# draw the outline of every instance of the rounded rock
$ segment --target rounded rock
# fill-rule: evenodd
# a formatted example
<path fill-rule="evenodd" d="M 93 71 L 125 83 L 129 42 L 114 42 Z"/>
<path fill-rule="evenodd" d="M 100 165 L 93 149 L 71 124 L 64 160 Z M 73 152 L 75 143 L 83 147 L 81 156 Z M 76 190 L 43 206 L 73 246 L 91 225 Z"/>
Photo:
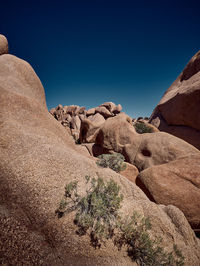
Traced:
<path fill-rule="evenodd" d="M 8 54 L 8 42 L 5 36 L 0 34 L 0 55 L 7 54 Z"/>

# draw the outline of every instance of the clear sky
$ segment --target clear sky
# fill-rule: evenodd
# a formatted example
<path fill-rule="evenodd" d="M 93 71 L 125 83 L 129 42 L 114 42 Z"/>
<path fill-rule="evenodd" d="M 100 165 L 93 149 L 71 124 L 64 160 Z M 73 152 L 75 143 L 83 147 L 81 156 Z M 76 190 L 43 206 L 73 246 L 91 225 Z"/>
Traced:
<path fill-rule="evenodd" d="M 141 0 L 136 1 L 116 0 L 85 0 L 29 1 L 12 0 L 0 2 L 0 33 L 6 35 L 8 39 L 11 53 L 27 61 L 31 64 L 42 81 L 45 90 L 48 109 L 60 104 L 67 105 L 75 104 L 89 108 L 97 106 L 106 101 L 111 101 L 122 104 L 124 111 L 133 117 L 144 116 L 149 116 L 165 91 L 177 77 L 191 57 L 200 49 L 200 1 L 159 0 L 161 1 Z"/>

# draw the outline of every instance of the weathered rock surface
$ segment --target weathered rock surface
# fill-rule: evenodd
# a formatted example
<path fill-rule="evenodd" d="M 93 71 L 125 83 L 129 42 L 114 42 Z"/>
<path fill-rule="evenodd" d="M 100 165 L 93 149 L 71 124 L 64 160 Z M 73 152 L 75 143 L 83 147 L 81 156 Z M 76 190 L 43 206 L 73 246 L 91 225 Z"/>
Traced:
<path fill-rule="evenodd" d="M 133 165 L 128 163 L 126 163 L 126 167 L 125 170 L 120 171 L 120 174 L 127 178 L 130 181 L 135 184 L 136 184 L 136 179 L 139 173 L 138 169 Z"/>
<path fill-rule="evenodd" d="M 125 156 L 126 160 L 137 167 L 141 171 L 145 169 L 154 165 L 158 165 L 162 164 L 167 163 L 181 157 L 185 156 L 189 154 L 200 154 L 200 153 L 196 148 L 184 141 L 171 135 L 164 132 L 160 132 L 141 134 L 136 133 L 134 128 L 129 117 L 123 113 L 115 117 L 107 119 L 105 123 L 101 127 L 97 135 L 95 143 L 103 148 L 108 150 L 108 152 L 112 152 L 112 151 L 121 153 Z"/>
<path fill-rule="evenodd" d="M 75 140 L 79 140 L 82 142 L 86 142 L 91 143 L 95 141 L 95 136 L 94 132 L 99 129 L 102 124 L 107 118 L 112 117 L 117 115 L 121 112 L 122 108 L 121 104 L 117 105 L 111 102 L 107 102 L 95 108 L 92 108 L 88 110 L 85 110 L 85 107 L 80 107 L 76 105 L 66 106 L 63 107 L 60 103 L 56 108 L 50 109 L 49 113 L 65 127 L 71 127 L 71 133 Z M 79 125 L 78 119 L 81 121 Z M 92 124 L 88 122 L 88 120 L 92 122 Z M 76 119 L 76 122 L 73 120 Z M 88 131 L 87 133 L 84 131 Z"/>
<path fill-rule="evenodd" d="M 105 107 L 103 106 L 99 106 L 101 107 L 96 107 L 95 110 L 95 112 L 100 113 L 103 117 L 107 118 L 112 117 L 112 115 L 110 111 Z"/>
<path fill-rule="evenodd" d="M 195 229 L 200 229 L 200 163 L 200 154 L 196 155 L 186 156 L 173 161 L 169 163 L 151 167 L 141 172 L 137 179 L 140 179 L 155 201 L 160 204 L 171 204 L 177 206 L 181 210 L 182 210 L 191 225 Z"/>
<path fill-rule="evenodd" d="M 96 137 L 102 124 L 103 123 L 92 123 L 89 119 L 85 119 L 81 121 L 81 125 L 79 137 L 80 141 L 80 143 L 94 143 L 96 139 Z"/>
<path fill-rule="evenodd" d="M 105 121 L 105 119 L 101 114 L 97 113 L 94 115 L 92 115 L 88 117 L 88 121 L 89 120 L 93 123 L 99 125 L 103 124 Z"/>
<path fill-rule="evenodd" d="M 137 179 L 136 183 L 145 193 L 149 198 L 159 204 L 173 204 L 181 209 L 194 229 L 200 229 L 200 206 L 199 202 L 200 192 L 199 182 L 200 174 L 199 164 L 200 160 L 200 154 L 199 150 L 183 140 L 164 132 L 159 132 L 142 134 L 138 134 L 134 131 L 133 127 L 127 120 L 127 116 L 122 114 L 121 115 L 109 119 L 103 124 L 98 133 L 96 139 L 96 144 L 109 152 L 119 152 L 123 154 L 128 162 L 134 165 L 141 172 Z M 159 188 L 163 185 L 162 189 Z"/>
<path fill-rule="evenodd" d="M 88 116 L 96 114 L 95 113 L 95 108 L 92 108 L 88 110 L 87 109 L 86 114 Z"/>
<path fill-rule="evenodd" d="M 113 151 L 117 152 L 122 153 L 124 146 L 132 141 L 133 138 L 138 135 L 135 130 L 132 124 L 132 120 L 129 116 L 124 113 L 121 113 L 115 117 L 107 119 L 103 125 L 101 127 L 96 138 L 96 139 L 95 143 L 100 146 L 109 151 Z"/>
<path fill-rule="evenodd" d="M 0 237 L 0 264 L 5 265 L 110 265 L 135 265 L 124 250 L 119 250 L 108 241 L 106 246 L 99 249 L 92 248 L 88 236 L 79 237 L 75 232 L 76 227 L 73 223 L 74 213 L 67 215 L 60 219 L 55 216 L 55 212 L 63 195 L 65 185 L 72 180 L 79 181 L 79 190 L 82 195 L 85 191 L 84 177 L 88 174 L 95 177 L 100 176 L 105 180 L 112 178 L 121 186 L 121 191 L 124 195 L 122 210 L 123 215 L 129 215 L 135 210 L 151 218 L 152 228 L 151 235 L 162 236 L 165 249 L 170 252 L 175 242 L 186 258 L 186 265 L 195 266 L 199 264 L 200 244 L 190 227 L 182 212 L 174 206 L 161 206 L 149 201 L 141 190 L 122 176 L 109 169 L 98 168 L 95 162 L 88 157 L 81 154 L 79 148 L 65 128 L 52 117 L 46 107 L 44 91 L 41 83 L 29 64 L 11 55 L 0 55 L 0 100 L 1 104 L 0 119 Z M 8 105 L 13 107 L 8 109 Z"/>
<path fill-rule="evenodd" d="M 5 36 L 0 34 L 0 55 L 7 54 L 8 54 L 9 50 L 8 52 L 8 42 Z"/>
<path fill-rule="evenodd" d="M 158 104 L 151 116 L 150 121 L 152 124 L 159 128 L 159 130 L 167 132 L 183 139 L 196 147 L 200 149 L 200 87 L 200 51 L 194 55 L 187 65 L 183 71 L 176 80 L 166 92 L 161 100 Z"/>
<path fill-rule="evenodd" d="M 125 146 L 124 149 L 126 155 L 129 159 L 130 163 L 136 165 L 140 172 L 141 171 L 155 165 L 159 165 L 168 163 L 182 157 L 191 155 L 192 154 L 200 154 L 200 153 L 196 148 L 184 141 L 167 133 L 163 132 L 157 132 L 155 133 L 151 133 L 141 134 L 133 139 L 131 143 Z"/>

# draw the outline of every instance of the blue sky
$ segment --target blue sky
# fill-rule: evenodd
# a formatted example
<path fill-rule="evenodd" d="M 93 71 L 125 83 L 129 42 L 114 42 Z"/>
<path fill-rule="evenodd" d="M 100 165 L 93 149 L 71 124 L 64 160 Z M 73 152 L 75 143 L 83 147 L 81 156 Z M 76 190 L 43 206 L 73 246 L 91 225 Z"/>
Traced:
<path fill-rule="evenodd" d="M 155 1 L 97 0 L 87 1 L 83 0 L 59 1 L 17 1 L 13 0 L 1 2 L 0 32 L 8 37 L 10 53 L 26 60 L 31 64 L 41 80 L 45 89 L 48 108 L 54 107 L 59 104 L 68 105 L 75 104 L 89 108 L 97 106 L 106 101 L 111 101 L 122 104 L 124 111 L 133 117 L 144 116 L 149 116 L 166 90 L 176 78 L 189 60 L 200 48 L 200 25 L 199 14 L 200 6 L 199 1 L 164 1 Z"/>

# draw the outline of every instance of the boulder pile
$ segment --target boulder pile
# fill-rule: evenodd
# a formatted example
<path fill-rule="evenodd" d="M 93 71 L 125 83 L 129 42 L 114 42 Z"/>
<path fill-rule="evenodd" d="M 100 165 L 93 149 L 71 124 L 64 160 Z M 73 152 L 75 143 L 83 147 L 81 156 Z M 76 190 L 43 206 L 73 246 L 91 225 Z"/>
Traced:
<path fill-rule="evenodd" d="M 80 139 L 81 142 L 94 142 L 94 134 L 99 127 L 104 123 L 107 118 L 115 116 L 121 112 L 122 108 L 121 104 L 116 105 L 112 102 L 106 102 L 95 108 L 92 108 L 88 110 L 84 107 L 80 107 L 76 105 L 64 106 L 60 104 L 55 108 L 50 109 L 50 113 L 65 127 L 70 128 L 72 135 L 77 142 Z"/>

